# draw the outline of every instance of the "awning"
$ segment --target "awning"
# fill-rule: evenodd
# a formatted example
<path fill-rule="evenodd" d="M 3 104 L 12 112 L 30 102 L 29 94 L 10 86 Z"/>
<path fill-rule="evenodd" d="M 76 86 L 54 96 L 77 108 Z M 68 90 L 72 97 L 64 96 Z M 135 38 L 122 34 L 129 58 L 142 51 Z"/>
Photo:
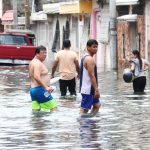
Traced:
<path fill-rule="evenodd" d="M 7 10 L 3 15 L 1 19 L 3 23 L 3 20 L 5 22 L 9 21 L 13 21 L 13 10 Z"/>
<path fill-rule="evenodd" d="M 139 0 L 116 0 L 116 6 L 127 5 L 137 5 L 139 2 Z"/>
<path fill-rule="evenodd" d="M 18 17 L 18 23 L 16 24 L 21 25 L 25 25 L 25 17 Z"/>
<path fill-rule="evenodd" d="M 59 13 L 60 14 L 72 14 L 87 13 L 91 13 L 92 11 L 92 1 L 87 1 L 83 0 L 77 1 L 79 0 L 75 0 L 73 1 L 63 2 L 57 3 L 45 4 L 43 5 L 43 9 L 44 13 L 51 14 Z"/>
<path fill-rule="evenodd" d="M 133 14 L 129 15 L 125 15 L 118 17 L 117 16 L 117 20 L 124 21 L 132 22 L 136 22 L 137 18 L 137 14 Z"/>
<path fill-rule="evenodd" d="M 75 2 L 77 1 L 73 2 L 62 2 L 58 3 L 46 4 L 43 5 L 43 9 L 44 13 L 51 14 L 59 13 L 60 14 L 68 14 L 75 13 L 79 13 L 79 2 Z"/>
<path fill-rule="evenodd" d="M 59 13 L 60 9 L 60 3 L 54 3 L 50 4 L 45 4 L 43 5 L 43 9 L 44 13 L 48 14 L 52 14 Z"/>
<path fill-rule="evenodd" d="M 79 2 L 69 2 L 65 3 L 67 2 L 63 2 L 61 3 L 60 4 L 60 14 L 66 14 L 79 13 Z"/>
<path fill-rule="evenodd" d="M 46 14 L 42 11 L 37 12 L 31 13 L 31 17 L 30 17 L 32 21 L 43 21 L 47 20 L 47 14 Z"/>

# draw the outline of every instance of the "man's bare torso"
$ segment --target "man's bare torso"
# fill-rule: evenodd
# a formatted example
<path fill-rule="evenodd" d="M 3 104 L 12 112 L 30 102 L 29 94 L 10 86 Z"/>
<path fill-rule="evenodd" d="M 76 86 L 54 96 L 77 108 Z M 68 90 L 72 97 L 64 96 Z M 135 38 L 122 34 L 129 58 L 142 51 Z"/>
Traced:
<path fill-rule="evenodd" d="M 40 73 L 40 77 L 42 81 L 43 82 L 48 86 L 50 86 L 50 76 L 48 74 L 48 70 L 44 64 L 39 60 L 35 58 L 30 62 L 29 67 L 29 75 L 31 79 L 31 87 L 35 87 L 40 86 L 36 80 L 34 78 L 33 73 L 34 75 L 34 70 L 35 68 L 39 68 Z"/>

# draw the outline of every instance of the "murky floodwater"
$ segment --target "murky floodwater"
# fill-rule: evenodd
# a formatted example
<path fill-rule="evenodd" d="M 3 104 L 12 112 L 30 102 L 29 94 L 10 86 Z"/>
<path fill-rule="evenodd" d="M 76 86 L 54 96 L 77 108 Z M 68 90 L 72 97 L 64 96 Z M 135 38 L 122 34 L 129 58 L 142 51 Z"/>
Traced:
<path fill-rule="evenodd" d="M 18 150 L 16 149 L 24 150 L 28 150 L 32 149 L 37 150 L 92 150 L 149 150 L 150 148 L 150 85 L 150 81 L 148 79 L 145 95 L 133 95 L 132 86 L 131 84 L 127 84 L 123 82 L 121 73 L 120 75 L 113 71 L 99 72 L 99 81 L 101 92 L 102 107 L 98 115 L 92 118 L 79 119 L 80 95 L 79 93 L 76 100 L 60 100 L 58 91 L 54 92 L 53 95 L 57 101 L 59 107 L 56 113 L 39 112 L 34 114 L 31 110 L 31 102 L 29 92 L 28 94 L 29 86 L 28 72 L 26 66 L 20 66 L 12 67 L 0 66 L 0 132 L 0 150 Z"/>

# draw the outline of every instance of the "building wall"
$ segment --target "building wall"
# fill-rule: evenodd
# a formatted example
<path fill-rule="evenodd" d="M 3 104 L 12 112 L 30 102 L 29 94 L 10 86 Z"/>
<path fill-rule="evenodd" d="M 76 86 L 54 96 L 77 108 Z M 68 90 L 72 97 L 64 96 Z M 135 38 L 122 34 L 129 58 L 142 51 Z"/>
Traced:
<path fill-rule="evenodd" d="M 99 45 L 98 46 L 98 50 L 97 54 L 95 58 L 97 65 L 100 68 L 110 68 L 111 64 L 110 54 L 109 45 L 109 38 L 108 40 L 109 34 L 108 32 L 109 28 L 109 4 L 104 4 L 103 8 L 100 8 L 97 2 L 93 0 L 93 5 L 92 9 L 93 9 L 91 17 L 91 31 L 90 38 L 93 38 L 97 40 Z"/>
<path fill-rule="evenodd" d="M 126 59 L 130 59 L 131 52 L 130 49 L 129 34 L 129 23 L 127 22 L 118 22 L 117 25 L 117 43 L 118 59 L 118 65 L 121 66 L 126 62 Z M 124 43 L 125 42 L 124 46 L 125 50 L 125 58 L 123 58 L 123 35 L 124 33 L 125 39 Z"/>
<path fill-rule="evenodd" d="M 12 5 L 11 2 L 13 1 L 9 0 L 3 0 L 3 13 L 7 10 L 8 10 L 12 9 Z"/>
<path fill-rule="evenodd" d="M 18 16 L 24 16 L 24 14 L 25 8 L 24 10 L 25 6 L 25 0 L 17 0 L 17 6 L 18 12 Z M 6 10 L 10 10 L 13 9 L 13 0 L 1 0 L 0 1 L 2 1 L 3 5 L 3 14 Z M 29 5 L 31 9 L 32 6 L 32 0 L 29 0 Z"/>
<path fill-rule="evenodd" d="M 78 43 L 78 15 L 73 15 L 75 16 L 69 15 L 60 15 L 55 14 L 51 15 L 48 15 L 48 17 L 51 17 L 51 21 L 50 22 L 46 21 L 40 21 L 34 22 L 36 23 L 32 25 L 32 30 L 35 32 L 36 36 L 36 45 L 44 45 L 47 49 L 47 58 L 46 60 L 47 64 L 52 64 L 54 57 L 56 53 L 52 51 L 52 46 L 55 41 L 55 35 L 57 28 L 56 30 L 56 26 L 57 20 L 59 23 L 59 40 L 56 47 L 56 52 L 62 49 L 62 44 L 64 36 L 64 28 L 66 32 L 66 22 L 69 21 L 69 25 L 70 31 L 69 38 L 71 41 L 71 49 L 76 52 L 80 51 L 79 50 Z"/>
<path fill-rule="evenodd" d="M 138 16 L 137 21 L 137 33 L 140 33 L 141 40 L 140 41 L 140 46 L 141 44 L 140 48 L 141 46 L 140 51 L 142 57 L 145 57 L 145 21 L 144 16 Z"/>
<path fill-rule="evenodd" d="M 147 58 L 150 62 L 150 4 L 148 1 L 146 4 L 146 20 L 147 18 L 146 23 L 147 21 L 146 28 L 147 28 L 146 33 L 146 38 L 147 36 L 146 41 L 147 46 L 146 44 L 147 52 Z"/>
<path fill-rule="evenodd" d="M 0 19 L 2 17 L 3 11 L 3 5 L 1 4 L 3 4 L 2 1 L 3 0 L 0 0 Z"/>
<path fill-rule="evenodd" d="M 80 0 L 80 13 L 92 13 L 92 1 L 90 1 Z"/>
<path fill-rule="evenodd" d="M 117 44 L 118 60 L 118 66 L 119 68 L 126 65 L 129 60 L 131 59 L 132 49 L 131 45 L 134 44 L 135 44 L 138 50 L 139 46 L 139 40 L 140 42 L 140 52 L 142 57 L 146 56 L 145 55 L 145 23 L 144 16 L 138 16 L 137 21 L 136 23 L 135 21 L 136 27 L 136 43 L 132 43 L 134 40 L 130 38 L 134 38 L 129 34 L 132 32 L 130 29 L 131 24 L 130 23 L 126 21 L 124 22 L 118 21 L 117 26 Z M 123 46 L 125 51 L 123 52 Z M 124 36 L 124 41 L 123 38 L 123 34 Z M 139 38 L 139 34 L 140 36 L 140 41 Z M 124 58 L 124 54 L 125 52 L 125 56 Z"/>

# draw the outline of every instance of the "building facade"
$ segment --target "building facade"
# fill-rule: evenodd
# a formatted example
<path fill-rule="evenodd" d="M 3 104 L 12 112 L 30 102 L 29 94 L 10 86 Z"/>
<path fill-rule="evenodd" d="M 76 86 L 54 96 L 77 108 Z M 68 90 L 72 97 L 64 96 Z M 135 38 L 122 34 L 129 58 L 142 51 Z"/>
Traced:
<path fill-rule="evenodd" d="M 148 33 L 149 27 L 149 12 L 148 10 L 150 6 L 149 5 L 148 1 L 142 0 L 128 0 L 124 2 L 120 0 L 116 0 L 117 10 L 117 16 L 118 14 L 117 21 L 117 41 L 118 67 L 126 66 L 128 62 L 131 58 L 132 52 L 132 50 L 136 49 L 140 51 L 141 56 L 147 59 L 149 59 L 149 37 Z"/>
<path fill-rule="evenodd" d="M 89 38 L 93 38 L 97 40 L 99 44 L 97 55 L 95 57 L 96 62 L 98 67 L 107 68 L 111 68 L 111 60 L 109 42 L 109 0 L 29 0 L 31 15 L 30 20 L 31 26 L 31 30 L 35 32 L 36 38 L 36 45 L 45 45 L 48 50 L 48 58 L 46 59 L 53 61 L 56 52 L 62 49 L 62 41 L 67 38 L 71 39 L 72 46 L 72 50 L 76 51 L 79 56 L 79 60 L 83 56 L 86 51 L 86 43 Z M 25 14 L 24 9 L 25 5 L 25 1 L 15 0 L 17 1 L 18 17 L 18 27 L 25 28 Z M 13 7 L 13 1 L 9 1 L 10 7 L 6 10 L 11 10 Z M 24 17 L 24 22 L 23 20 L 21 25 L 19 22 L 19 17 Z M 13 19 L 9 25 L 10 29 L 13 25 Z M 8 22 L 4 24 L 7 25 Z M 4 10 L 3 16 L 5 12 Z"/>
<path fill-rule="evenodd" d="M 93 4 L 91 18 L 91 31 L 90 38 L 98 39 L 97 40 L 99 44 L 98 49 L 98 50 L 97 54 L 95 60 L 96 58 L 97 65 L 101 68 L 110 68 L 111 66 L 110 56 L 109 45 L 109 1 L 107 0 L 103 1 L 99 1 L 93 0 Z"/>
<path fill-rule="evenodd" d="M 64 39 L 70 39 L 71 41 L 71 49 L 77 52 L 79 58 L 84 54 L 85 50 L 86 43 L 89 38 L 90 34 L 90 21 L 92 9 L 92 1 L 78 0 L 75 0 L 71 1 L 60 1 L 62 2 L 51 1 L 51 3 L 43 3 L 42 6 L 42 10 L 37 12 L 33 12 L 31 15 L 31 19 L 33 23 L 32 25 L 32 29 L 35 33 L 37 38 L 37 44 L 40 45 L 44 45 L 47 47 L 48 51 L 48 60 L 52 59 L 52 62 L 55 54 L 55 53 L 63 48 L 62 43 Z"/>
<path fill-rule="evenodd" d="M 83 56 L 86 51 L 86 43 L 89 38 L 97 39 L 98 43 L 99 43 L 98 52 L 95 58 L 98 67 L 107 68 L 111 68 L 111 60 L 109 39 L 110 35 L 109 30 L 110 17 L 109 10 L 109 0 L 29 0 L 29 4 L 31 9 L 31 16 L 30 20 L 31 24 L 31 30 L 33 30 L 36 35 L 36 45 L 45 45 L 48 50 L 48 59 L 53 59 L 56 52 L 62 49 L 62 41 L 68 37 L 71 41 L 72 45 L 72 49 L 78 53 L 79 58 Z M 148 34 L 150 30 L 150 0 L 116 0 L 117 19 L 117 56 L 116 60 L 119 67 L 125 66 L 127 62 L 131 59 L 132 49 L 138 49 L 143 57 L 150 60 L 150 34 Z M 25 16 L 24 7 L 26 2 L 17 0 L 18 18 L 18 23 L 20 27 L 25 27 L 25 21 L 19 21 L 20 18 Z M 0 1 L 3 5 L 2 13 L 2 17 L 7 10 L 12 10 L 13 6 L 12 0 L 4 1 Z M 11 26 L 14 24 L 12 19 Z"/>

